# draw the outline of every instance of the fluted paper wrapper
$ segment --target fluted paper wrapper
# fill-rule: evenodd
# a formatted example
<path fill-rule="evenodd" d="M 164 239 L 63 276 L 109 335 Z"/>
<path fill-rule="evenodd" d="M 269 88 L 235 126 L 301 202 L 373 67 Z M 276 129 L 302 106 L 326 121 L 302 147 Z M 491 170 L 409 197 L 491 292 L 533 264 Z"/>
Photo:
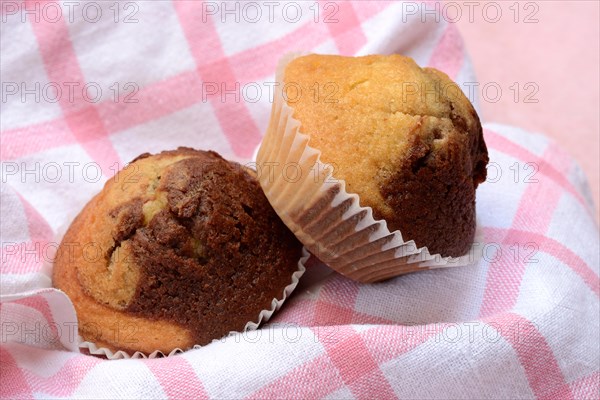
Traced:
<path fill-rule="evenodd" d="M 358 282 L 376 282 L 403 274 L 426 269 L 461 266 L 475 263 L 480 256 L 476 250 L 481 234 L 477 230 L 474 244 L 468 253 L 460 257 L 444 257 L 439 254 L 431 254 L 426 247 L 418 248 L 413 240 L 403 237 L 400 231 L 390 232 L 384 220 L 376 220 L 370 207 L 361 206 L 359 195 L 346 192 L 345 181 L 335 178 L 330 166 L 321 161 L 321 151 L 308 145 L 309 137 L 300 130 L 301 123 L 293 117 L 294 109 L 288 105 L 283 96 L 283 81 L 285 66 L 301 54 L 290 54 L 280 60 L 276 75 L 277 83 L 269 126 L 257 155 L 258 179 L 272 206 L 286 224 L 311 252 L 336 271 Z"/>

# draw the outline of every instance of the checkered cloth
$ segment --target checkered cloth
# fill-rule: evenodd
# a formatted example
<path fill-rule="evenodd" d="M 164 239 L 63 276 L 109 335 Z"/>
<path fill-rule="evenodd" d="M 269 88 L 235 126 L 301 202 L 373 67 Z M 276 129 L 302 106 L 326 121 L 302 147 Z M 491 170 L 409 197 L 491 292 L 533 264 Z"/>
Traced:
<path fill-rule="evenodd" d="M 142 152 L 156 152 L 182 145 L 215 150 L 232 159 L 250 159 L 267 124 L 274 70 L 280 54 L 295 50 L 345 54 L 402 53 L 444 71 L 461 84 L 476 81 L 456 27 L 422 13 L 422 8 L 436 9 L 432 3 L 366 2 L 167 2 L 2 2 L 2 83 L 1 140 L 2 159 L 1 372 L 0 395 L 5 398 L 93 397 L 98 398 L 323 398 L 599 398 L 599 233 L 585 180 L 573 160 L 546 138 L 503 125 L 485 124 L 485 138 L 490 150 L 489 180 L 478 189 L 477 213 L 485 238 L 479 248 L 484 256 L 478 265 L 421 272 L 366 286 L 347 280 L 313 259 L 295 293 L 271 323 L 257 331 L 236 335 L 175 357 L 156 359 L 105 360 L 78 353 L 73 340 L 76 330 L 73 309 L 67 298 L 52 288 L 46 267 L 56 246 L 56 234 L 117 169 Z"/>

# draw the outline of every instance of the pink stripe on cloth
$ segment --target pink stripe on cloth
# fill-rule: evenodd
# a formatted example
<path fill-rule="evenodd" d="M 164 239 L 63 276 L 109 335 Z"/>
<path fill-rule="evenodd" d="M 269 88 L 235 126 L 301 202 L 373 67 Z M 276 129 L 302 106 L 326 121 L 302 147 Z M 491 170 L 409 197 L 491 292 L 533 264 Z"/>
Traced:
<path fill-rule="evenodd" d="M 322 398 L 347 384 L 355 396 L 361 398 L 395 398 L 393 391 L 383 376 L 378 366 L 417 347 L 440 330 L 421 327 L 393 326 L 377 326 L 357 334 L 350 326 L 333 326 L 312 328 L 316 337 L 327 350 L 327 354 L 318 357 L 294 369 L 253 394 L 248 398 L 279 398 L 283 396 L 299 398 Z M 379 389 L 382 388 L 382 392 L 372 393 Z"/>
<path fill-rule="evenodd" d="M 579 379 L 576 381 L 570 384 L 571 391 L 575 399 L 600 399 L 600 371 L 597 371 L 589 375 Z"/>
<path fill-rule="evenodd" d="M 263 79 L 268 76 L 274 75 L 278 61 L 282 55 L 288 52 L 307 50 L 316 47 L 329 38 L 329 33 L 324 24 L 315 24 L 312 22 L 307 22 L 291 32 L 279 38 L 272 41 L 244 51 L 234 54 L 230 58 L 230 64 L 235 74 L 241 81 L 248 82 L 255 80 Z M 255 61 L 260 59 L 260 63 Z"/>
<path fill-rule="evenodd" d="M 41 269 L 44 262 L 50 262 L 53 256 L 53 252 L 59 245 L 51 241 L 54 234 L 47 222 L 43 217 L 21 194 L 17 193 L 22 205 L 27 221 L 29 241 L 16 243 L 5 240 L 2 243 L 2 273 L 23 274 L 39 271 Z"/>
<path fill-rule="evenodd" d="M 332 363 L 328 356 L 324 354 L 295 368 L 283 376 L 275 380 L 246 398 L 248 399 L 278 399 L 284 397 L 303 399 L 311 399 L 322 398 L 342 387 L 344 383 Z"/>
<path fill-rule="evenodd" d="M 11 1 L 9 6 L 4 6 L 0 7 L 0 15 L 14 15 L 13 13 L 18 10 L 23 8 L 26 0 L 17 0 L 15 1 Z"/>
<path fill-rule="evenodd" d="M 72 91 L 72 96 L 59 96 L 58 102 L 65 113 L 75 111 L 85 107 L 90 103 L 84 98 L 82 89 L 86 82 L 77 57 L 70 40 L 68 28 L 63 15 L 59 20 L 54 22 L 46 18 L 27 18 L 30 22 L 38 43 L 39 51 L 45 66 L 47 75 L 51 82 L 59 83 L 63 87 L 67 87 L 65 83 L 76 85 L 77 90 Z M 33 10 L 36 6 L 41 9 L 46 3 L 53 3 L 60 6 L 58 2 L 49 0 L 26 0 L 26 7 Z"/>
<path fill-rule="evenodd" d="M 206 392 L 202 383 L 190 364 L 183 356 L 174 356 L 174 357 L 155 359 L 145 359 L 143 361 L 156 378 L 163 388 L 169 399 L 178 399 L 192 397 L 196 399 L 206 399 L 211 398 Z"/>
<path fill-rule="evenodd" d="M 552 180 L 548 183 L 542 181 L 534 175 L 530 175 L 526 183 L 527 187 L 525 191 L 521 196 L 521 200 L 512 224 L 513 228 L 545 233 L 547 231 L 559 201 L 563 193 L 562 187 L 556 181 Z M 562 152 L 557 151 L 557 146 L 549 146 L 541 157 L 544 159 L 553 160 L 554 166 L 557 170 L 567 171 L 571 161 L 561 156 Z M 535 164 L 530 164 L 531 171 L 535 172 Z M 544 201 L 543 206 L 540 206 L 540 198 Z M 519 170 L 523 171 L 524 166 L 519 165 Z M 541 179 L 548 179 L 548 176 Z"/>
<path fill-rule="evenodd" d="M 307 22 L 295 30 L 275 40 L 238 53 L 230 56 L 230 64 L 237 77 L 245 83 L 256 79 L 261 79 L 274 74 L 278 60 L 285 52 L 304 51 L 317 47 L 328 39 L 333 33 L 330 26 L 335 24 L 323 23 L 323 6 L 320 13 L 319 23 Z M 394 2 L 368 1 L 370 2 L 359 1 L 352 3 L 352 13 L 359 23 L 366 21 L 389 7 Z M 358 27 L 350 30 L 350 37 L 339 39 L 345 43 L 337 46 L 348 47 L 352 55 L 363 45 L 362 40 L 366 40 L 361 26 L 358 32 Z M 341 7 L 347 7 L 350 3 L 336 3 Z M 334 8 L 328 9 L 328 15 L 336 10 Z M 340 35 L 348 29 L 340 29 Z M 354 40 L 361 44 L 348 43 Z M 339 19 L 335 11 L 335 18 Z M 326 1 L 320 4 L 327 4 Z"/>
<path fill-rule="evenodd" d="M 53 338 L 58 336 L 58 329 L 51 310 L 49 305 L 46 299 L 42 296 L 33 296 L 20 299 L 13 301 L 13 303 L 25 306 L 37 310 L 46 320 L 45 326 L 50 328 L 51 333 Z"/>
<path fill-rule="evenodd" d="M 527 259 L 522 253 L 529 254 L 528 249 L 535 249 L 541 245 L 530 240 L 524 243 L 517 240 L 513 234 L 514 230 L 525 229 L 540 232 L 546 232 L 550 224 L 559 200 L 563 193 L 560 186 L 552 184 L 543 184 L 539 182 L 523 183 L 528 185 L 522 196 L 511 227 L 506 233 L 500 244 L 501 253 L 498 262 L 490 263 L 480 316 L 486 316 L 511 309 L 516 302 L 522 278 L 525 271 Z M 543 158 L 551 157 L 555 153 L 550 150 L 544 154 Z M 538 200 L 543 198 L 545 202 L 544 207 L 540 207 Z"/>
<path fill-rule="evenodd" d="M 95 107 L 91 106 L 70 114 L 66 116 L 66 121 L 69 128 L 74 134 L 78 142 L 94 160 L 98 163 L 102 170 L 104 176 L 111 177 L 114 173 L 114 164 L 120 162 L 120 158 L 114 148 L 98 112 Z"/>
<path fill-rule="evenodd" d="M 527 245 L 524 243 L 519 243 L 514 236 L 514 230 L 510 229 L 503 232 L 504 236 L 500 243 L 495 243 L 498 245 L 497 252 L 493 257 L 494 262 L 489 263 L 486 283 L 480 313 L 481 318 L 512 309 L 518 298 L 520 285 L 525 269 L 525 262 L 521 257 L 522 249 Z"/>
<path fill-rule="evenodd" d="M 503 136 L 488 129 L 484 129 L 485 141 L 488 146 L 506 154 L 513 156 L 525 162 L 531 162 L 537 164 L 539 174 L 543 175 L 553 180 L 585 207 L 586 211 L 591 215 L 591 211 L 587 205 L 587 203 L 581 194 L 566 177 L 565 174 L 559 171 L 552 165 L 545 160 L 527 150 L 523 147 L 507 139 Z"/>
<path fill-rule="evenodd" d="M 324 342 L 323 344 L 332 363 L 337 368 L 342 379 L 349 388 L 354 396 L 359 399 L 370 399 L 377 398 L 390 399 L 396 397 L 392 388 L 380 369 L 360 334 L 356 332 L 350 327 L 342 327 L 340 330 L 341 339 L 334 342 Z"/>
<path fill-rule="evenodd" d="M 339 2 L 335 3 L 324 0 L 320 0 L 321 14 L 320 22 L 326 24 L 328 29 L 333 37 L 340 55 L 351 56 L 355 55 L 360 48 L 368 42 L 362 30 L 361 22 L 354 9 L 352 2 Z"/>
<path fill-rule="evenodd" d="M 44 260 L 44 252 L 47 247 L 43 247 L 40 242 L 34 242 L 30 241 L 17 243 L 8 241 L 2 241 L 2 263 L 1 265 L 3 274 L 26 274 L 39 271 Z"/>
<path fill-rule="evenodd" d="M 29 233 L 29 236 L 32 242 L 48 243 L 53 238 L 54 234 L 46 219 L 20 194 L 18 195 L 26 215 Z"/>
<path fill-rule="evenodd" d="M 377 0 L 372 0 L 370 1 L 357 1 L 353 3 L 353 7 L 357 15 L 361 22 L 365 21 L 385 10 L 395 3 L 394 1 L 384 0 L 385 1 Z"/>
<path fill-rule="evenodd" d="M 348 307 L 353 308 L 355 302 L 360 289 L 360 284 L 337 274 L 333 274 L 326 281 L 321 288 L 319 292 L 319 300 L 339 304 L 343 304 Z"/>
<path fill-rule="evenodd" d="M 36 153 L 53 148 L 58 144 L 63 145 L 67 145 L 76 142 L 75 138 L 69 130 L 65 120 L 62 118 L 52 120 L 19 128 L 11 129 L 2 132 L 2 139 L 0 142 L 0 152 L 3 161 L 17 159 L 27 155 Z"/>
<path fill-rule="evenodd" d="M 368 314 L 367 313 L 355 312 L 352 319 L 352 324 L 356 324 L 379 325 L 395 325 L 399 323 L 395 320 L 389 319 Z"/>
<path fill-rule="evenodd" d="M 446 28 L 433 53 L 427 65 L 445 72 L 452 80 L 456 78 L 463 64 L 465 58 L 464 49 L 464 44 L 456 26 L 452 23 L 448 23 Z"/>
<path fill-rule="evenodd" d="M 141 88 L 136 94 L 137 102 L 120 102 L 106 101 L 98 104 L 98 109 L 107 129 L 111 134 L 159 119 L 203 101 L 201 88 L 202 82 L 196 71 L 188 71 Z"/>
<path fill-rule="evenodd" d="M 442 328 L 441 324 L 417 325 L 413 326 L 401 325 L 377 326 L 362 333 L 363 340 L 378 364 L 387 362 L 415 349 L 422 344 L 435 335 L 439 333 Z"/>
<path fill-rule="evenodd" d="M 342 325 L 351 323 L 354 315 L 354 306 L 359 289 L 359 285 L 357 283 L 344 278 L 338 275 L 333 275 L 322 287 L 319 293 L 319 297 L 315 305 L 314 320 L 313 326 L 334 325 Z"/>
<path fill-rule="evenodd" d="M 29 399 L 33 398 L 33 393 L 31 388 L 28 383 L 23 370 L 18 365 L 8 350 L 4 346 L 0 346 L 0 358 L 1 362 L 0 373 L 0 394 L 0 398 L 7 399 Z"/>
<path fill-rule="evenodd" d="M 217 84 L 219 87 L 218 96 L 211 96 L 210 101 L 223 131 L 236 155 L 249 158 L 260 141 L 262 136 L 245 103 L 241 98 L 239 87 L 240 83 L 235 76 L 222 47 L 220 38 L 211 18 L 208 18 L 201 24 L 203 16 L 201 7 L 191 2 L 182 2 L 178 1 L 174 3 L 183 30 L 196 63 L 200 75 L 203 81 Z M 237 97 L 232 101 L 228 91 L 233 91 Z"/>
<path fill-rule="evenodd" d="M 218 83 L 222 86 L 218 93 L 220 96 L 215 95 L 210 97 L 210 103 L 213 107 L 216 116 L 224 133 L 229 140 L 230 146 L 239 157 L 251 157 L 255 149 L 262 139 L 262 134 L 250 113 L 246 104 L 239 94 L 240 92 L 241 83 L 235 77 L 228 61 L 224 58 L 218 66 L 212 66 L 208 68 L 199 67 L 200 74 L 204 82 L 211 82 Z M 232 100 L 231 95 L 227 91 L 234 91 L 239 98 Z"/>
<path fill-rule="evenodd" d="M 271 320 L 272 323 L 287 323 L 296 324 L 300 326 L 310 326 L 314 321 L 314 317 L 316 302 L 311 299 L 297 299 L 292 297 L 282 309 L 275 314 Z"/>
<path fill-rule="evenodd" d="M 55 397 L 71 397 L 78 388 L 88 373 L 97 365 L 105 361 L 95 357 L 82 355 L 74 355 L 70 358 L 53 374 L 48 376 L 39 374 L 15 363 L 11 365 L 10 360 L 15 358 L 10 357 L 12 352 L 28 352 L 28 359 L 34 359 L 43 360 L 47 358 L 51 358 L 57 350 L 50 350 L 12 343 L 10 349 L 6 347 L 2 347 L 2 370 L 4 370 L 5 362 L 9 362 L 7 370 L 2 372 L 7 374 L 20 380 L 19 387 L 9 389 L 6 397 L 2 396 L 4 398 L 19 398 L 18 389 L 28 385 L 37 394 L 37 398 L 42 398 L 50 396 Z M 32 399 L 32 395 L 27 396 L 24 394 L 21 396 Z M 6 385 L 3 379 L 0 386 Z M 6 353 L 9 357 L 5 358 Z"/>
<path fill-rule="evenodd" d="M 499 332 L 513 347 L 525 372 L 531 388 L 536 398 L 541 399 L 572 399 L 573 397 L 569 387 L 566 383 L 556 358 L 546 340 L 534 324 L 520 315 L 512 313 L 506 313 L 484 321 L 499 326 Z"/>
<path fill-rule="evenodd" d="M 556 258 L 573 270 L 596 295 L 600 296 L 600 283 L 596 274 L 579 256 L 562 244 L 553 239 L 537 233 L 513 229 L 505 230 L 498 230 L 494 228 L 483 228 L 490 231 L 495 235 L 505 235 L 500 248 L 501 254 L 499 260 L 490 264 L 486 286 L 480 312 L 480 318 L 511 310 L 517 300 L 522 277 L 525 270 L 525 258 L 524 253 L 526 253 L 529 261 L 534 262 L 537 252 L 545 252 Z M 515 251 L 515 243 L 519 246 L 519 252 Z"/>
<path fill-rule="evenodd" d="M 600 280 L 596 274 L 585 261 L 570 249 L 563 244 L 553 239 L 540 234 L 526 231 L 522 231 L 512 230 L 512 234 L 516 240 L 521 242 L 530 241 L 539 244 L 539 251 L 544 251 L 556 258 L 573 270 L 597 296 L 600 296 Z"/>
<path fill-rule="evenodd" d="M 103 361 L 94 357 L 81 355 L 70 358 L 57 373 L 48 377 L 40 376 L 25 369 L 25 374 L 30 385 L 36 388 L 36 392 L 39 392 L 53 396 L 72 396 L 79 386 L 82 381 L 92 368 Z"/>
<path fill-rule="evenodd" d="M 354 282 L 334 274 L 323 286 L 319 293 L 319 297 L 315 306 L 314 325 L 344 325 L 335 330 L 333 340 L 320 340 L 326 351 L 332 363 L 338 370 L 343 381 L 350 389 L 356 398 L 371 398 L 375 395 L 385 398 L 394 398 L 394 392 L 371 356 L 361 336 L 349 326 L 353 319 L 354 313 L 354 306 L 359 290 L 359 285 Z M 376 385 L 365 385 L 363 379 L 367 374 L 370 382 L 376 382 Z M 319 339 L 324 338 L 320 329 L 312 328 Z"/>
<path fill-rule="evenodd" d="M 351 324 L 354 316 L 354 310 L 349 306 L 342 303 L 338 304 L 334 304 L 319 300 L 315 305 L 315 309 L 313 326 L 320 326 L 343 325 Z"/>
<path fill-rule="evenodd" d="M 81 88 L 87 83 L 79 65 L 78 59 L 70 39 L 68 29 L 63 14 L 59 21 L 53 22 L 45 18 L 30 18 L 32 28 L 38 43 L 39 51 L 43 61 L 47 75 L 52 82 L 78 84 Z M 64 113 L 67 114 L 66 123 L 77 140 L 91 157 L 99 163 L 105 176 L 111 176 L 109 167 L 115 162 L 119 161 L 119 157 L 108 138 L 108 134 L 96 110 L 83 96 L 83 90 L 74 90 L 74 96 L 60 96 L 59 103 Z M 35 7 L 39 2 L 28 0 L 25 4 Z"/>
<path fill-rule="evenodd" d="M 318 301 L 310 299 L 302 299 L 298 300 L 291 300 L 288 305 L 275 315 L 271 322 L 276 323 L 284 322 L 294 324 L 298 326 L 308 326 L 321 327 L 334 326 L 345 323 L 360 324 L 368 324 L 391 325 L 396 324 L 396 321 L 353 310 L 342 304 L 335 304 L 324 301 Z"/>

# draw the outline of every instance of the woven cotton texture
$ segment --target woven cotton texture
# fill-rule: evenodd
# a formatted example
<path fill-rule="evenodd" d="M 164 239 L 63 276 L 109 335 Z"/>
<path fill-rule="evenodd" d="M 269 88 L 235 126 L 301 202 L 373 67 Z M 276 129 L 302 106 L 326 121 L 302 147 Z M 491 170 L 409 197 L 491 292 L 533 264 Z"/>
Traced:
<path fill-rule="evenodd" d="M 350 55 L 402 53 L 422 64 L 439 68 L 465 88 L 476 79 L 455 26 L 413 10 L 434 5 L 429 3 L 371 2 L 257 2 L 261 15 L 240 3 L 176 1 L 64 3 L 2 2 L 1 219 L 2 223 L 0 397 L 18 398 L 488 398 L 592 399 L 600 397 L 599 238 L 587 184 L 575 162 L 550 140 L 512 127 L 486 123 L 483 129 L 490 153 L 488 179 L 477 191 L 477 216 L 485 237 L 479 248 L 483 256 L 477 265 L 419 272 L 377 284 L 358 284 L 333 272 L 313 258 L 298 288 L 280 312 L 260 330 L 230 337 L 171 358 L 106 360 L 78 353 L 73 308 L 65 295 L 51 288 L 48 270 L 58 233 L 117 170 L 139 154 L 184 146 L 216 150 L 229 159 L 250 160 L 266 128 L 271 105 L 270 91 L 278 58 L 289 50 Z"/>

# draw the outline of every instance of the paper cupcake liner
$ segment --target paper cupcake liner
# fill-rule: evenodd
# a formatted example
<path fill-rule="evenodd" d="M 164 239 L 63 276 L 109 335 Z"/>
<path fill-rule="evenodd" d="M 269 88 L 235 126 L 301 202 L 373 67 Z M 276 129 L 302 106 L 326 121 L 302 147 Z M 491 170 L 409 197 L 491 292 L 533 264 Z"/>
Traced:
<path fill-rule="evenodd" d="M 257 155 L 258 179 L 272 206 L 286 224 L 311 252 L 336 271 L 359 282 L 375 282 L 403 274 L 426 269 L 461 266 L 475 263 L 482 256 L 475 251 L 482 234 L 476 230 L 475 240 L 471 250 L 461 257 L 444 257 L 439 254 L 431 254 L 426 247 L 418 248 L 413 240 L 404 240 L 400 231 L 390 232 L 385 220 L 375 220 L 371 207 L 360 206 L 358 194 L 347 193 L 345 181 L 334 178 L 331 167 L 321 161 L 321 151 L 308 145 L 309 136 L 300 130 L 301 123 L 293 117 L 294 109 L 288 105 L 283 96 L 283 75 L 286 65 L 301 54 L 288 54 L 280 60 L 276 74 L 277 83 L 269 126 Z"/>

